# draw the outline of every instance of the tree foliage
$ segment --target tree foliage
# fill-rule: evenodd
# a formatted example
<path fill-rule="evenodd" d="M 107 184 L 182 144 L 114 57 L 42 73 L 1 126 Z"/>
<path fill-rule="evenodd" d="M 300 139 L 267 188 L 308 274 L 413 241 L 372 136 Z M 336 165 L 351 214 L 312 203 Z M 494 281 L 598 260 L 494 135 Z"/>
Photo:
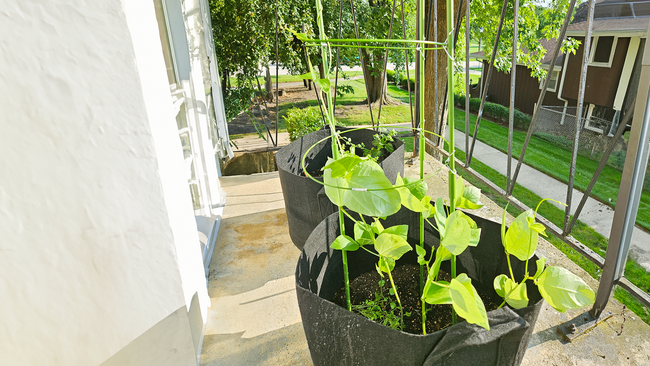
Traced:
<path fill-rule="evenodd" d="M 517 52 L 517 62 L 527 66 L 531 71 L 531 76 L 541 78 L 546 75 L 546 71 L 542 67 L 541 62 L 547 52 L 541 44 L 539 39 L 544 38 L 548 40 L 558 37 L 569 6 L 570 0 L 554 0 L 546 7 L 541 6 L 533 0 L 520 0 L 519 12 Z M 502 5 L 502 0 L 473 0 L 470 6 L 471 18 L 470 36 L 472 40 L 481 40 L 482 50 L 487 57 L 491 56 L 498 27 Z M 509 72 L 511 67 L 512 47 L 514 31 L 514 2 L 507 2 L 506 15 L 498 47 L 494 66 L 501 71 Z M 464 22 L 461 28 L 461 33 L 457 55 L 464 60 Z M 577 46 L 576 42 L 567 42 L 563 51 L 573 51 Z"/>
<path fill-rule="evenodd" d="M 224 79 L 222 86 L 226 86 L 228 77 L 236 75 L 241 84 L 245 85 L 250 84 L 259 73 L 261 63 L 266 65 L 270 61 L 275 61 L 276 9 L 279 33 L 278 38 L 278 53 L 280 62 L 291 71 L 301 71 L 305 70 L 303 49 L 300 44 L 286 28 L 300 29 L 304 23 L 307 27 L 307 33 L 311 32 L 312 13 L 313 1 L 287 0 L 270 1 L 258 0 L 210 0 L 211 15 L 216 52 Z"/>

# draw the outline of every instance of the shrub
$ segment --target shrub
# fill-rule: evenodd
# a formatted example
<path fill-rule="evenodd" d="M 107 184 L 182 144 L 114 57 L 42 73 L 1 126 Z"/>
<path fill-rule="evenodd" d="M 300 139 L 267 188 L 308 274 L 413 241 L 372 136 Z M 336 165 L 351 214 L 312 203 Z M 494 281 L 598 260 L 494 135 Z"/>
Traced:
<path fill-rule="evenodd" d="M 535 132 L 533 135 L 539 138 L 557 146 L 565 148 L 570 149 L 573 143 L 573 142 L 563 136 L 559 136 L 547 133 L 541 132 Z"/>
<path fill-rule="evenodd" d="M 392 70 L 387 70 L 387 78 L 388 82 L 394 83 L 398 86 L 405 90 L 407 89 L 408 85 L 405 71 L 399 73 L 399 74 Z M 410 84 L 411 88 L 411 92 L 415 92 L 415 84 L 414 73 L 411 73 Z M 397 80 L 399 75 L 399 81 Z"/>
<path fill-rule="evenodd" d="M 626 154 L 626 151 L 613 151 L 610 156 L 608 160 L 608 164 L 613 167 L 621 171 L 622 171 L 624 166 Z"/>
<path fill-rule="evenodd" d="M 497 122 L 506 123 L 509 121 L 509 108 L 496 103 L 486 102 L 484 106 L 483 117 L 493 120 Z M 527 130 L 531 121 L 531 117 L 524 113 L 516 109 L 515 108 L 514 117 L 514 127 L 520 129 Z M 470 112 L 477 113 L 480 106 L 481 99 L 477 98 L 470 98 Z M 465 109 L 465 97 L 455 94 L 454 97 L 455 105 L 461 109 Z"/>
<path fill-rule="evenodd" d="M 317 131 L 323 126 L 323 121 L 322 116 L 318 108 L 309 107 L 303 109 L 295 108 L 291 108 L 283 118 L 286 124 L 286 127 L 289 134 L 290 141 L 293 141 L 309 133 Z"/>
<path fill-rule="evenodd" d="M 396 78 L 395 75 L 396 75 L 395 71 L 391 70 L 387 70 L 387 80 L 394 83 L 396 82 Z"/>
<path fill-rule="evenodd" d="M 224 97 L 224 105 L 226 116 L 227 123 L 229 122 L 243 111 L 248 109 L 251 105 L 251 100 L 254 94 L 254 90 L 249 88 L 244 87 L 242 88 L 237 88 L 228 90 Z"/>

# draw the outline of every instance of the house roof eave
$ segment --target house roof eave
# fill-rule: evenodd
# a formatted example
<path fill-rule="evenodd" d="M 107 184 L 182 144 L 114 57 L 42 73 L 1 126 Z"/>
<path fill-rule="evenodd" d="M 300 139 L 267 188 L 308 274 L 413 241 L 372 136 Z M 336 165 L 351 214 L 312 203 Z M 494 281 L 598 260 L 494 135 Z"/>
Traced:
<path fill-rule="evenodd" d="M 601 36 L 608 35 L 620 37 L 637 37 L 646 38 L 647 34 L 647 30 L 603 30 L 599 31 L 592 31 L 592 36 Z M 573 31 L 567 31 L 566 34 L 567 36 L 576 37 L 583 37 L 586 35 L 586 31 L 578 30 Z"/>

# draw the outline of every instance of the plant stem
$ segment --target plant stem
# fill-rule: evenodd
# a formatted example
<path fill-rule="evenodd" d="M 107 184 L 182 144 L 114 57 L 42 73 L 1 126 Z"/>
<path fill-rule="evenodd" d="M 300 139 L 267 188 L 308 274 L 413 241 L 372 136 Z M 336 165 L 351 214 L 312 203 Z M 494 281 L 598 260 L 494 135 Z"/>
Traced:
<path fill-rule="evenodd" d="M 506 257 L 510 274 L 512 281 L 516 281 L 513 273 L 510 259 L 509 254 L 506 253 Z M 526 276 L 528 275 L 526 272 Z"/>
<path fill-rule="evenodd" d="M 344 282 L 345 289 L 346 295 L 346 303 L 348 311 L 351 311 L 350 284 L 349 286 L 349 273 L 348 269 L 347 250 L 341 250 L 343 268 Z M 340 228 L 341 233 L 343 236 L 345 231 L 344 226 L 344 217 L 343 212 L 341 208 L 339 208 L 339 212 Z"/>
<path fill-rule="evenodd" d="M 403 311 L 402 305 L 398 295 L 397 289 L 394 283 L 390 270 L 387 271 L 389 279 L 391 283 L 391 286 L 394 292 L 398 305 L 400 309 L 401 325 L 402 330 L 404 326 Z"/>
<path fill-rule="evenodd" d="M 424 23 L 425 5 L 424 0 L 418 0 L 418 12 L 419 16 L 417 28 L 418 34 L 417 39 L 419 42 L 416 46 L 422 48 L 416 53 L 419 59 L 418 80 L 418 95 L 419 133 L 419 152 L 420 174 L 420 179 L 424 179 L 425 144 L 424 135 L 424 112 L 425 68 L 425 46 L 426 42 L 424 31 L 425 30 Z M 424 215 L 420 212 L 419 243 L 420 247 L 424 249 Z M 422 326 L 423 334 L 426 334 L 426 302 L 421 299 Z M 424 268 L 420 264 L 420 298 L 422 298 L 424 291 Z"/>
<path fill-rule="evenodd" d="M 339 149 L 341 148 L 335 127 L 333 111 L 333 102 L 330 90 L 325 91 L 327 98 L 327 118 L 333 138 L 332 145 L 332 156 L 334 159 L 338 159 L 340 155 Z M 348 310 L 351 311 L 351 306 L 349 282 L 349 276 L 347 256 L 347 250 L 341 250 L 342 258 L 345 290 L 346 294 L 346 302 Z M 322 5 L 320 0 L 316 0 L 316 4 L 317 20 L 319 32 L 319 37 L 325 39 L 325 30 L 322 13 Z M 321 57 L 326 78 L 329 79 L 328 48 L 325 43 L 321 43 Z M 342 210 L 339 206 L 339 211 L 340 231 L 341 235 L 345 235 L 345 218 Z"/>
<path fill-rule="evenodd" d="M 449 186 L 450 212 L 455 211 L 455 199 L 456 195 L 455 178 L 455 161 L 454 159 L 455 145 L 454 106 L 454 85 L 453 64 L 452 55 L 454 55 L 453 20 L 454 0 L 446 0 L 447 30 L 448 34 L 447 39 L 447 44 L 448 86 L 447 90 L 448 99 L 447 103 L 448 111 L 448 129 L 449 137 L 448 150 L 450 156 L 449 163 Z M 452 255 L 451 260 L 451 279 L 456 278 L 456 256 Z M 452 324 L 456 324 L 456 313 L 452 310 Z"/>

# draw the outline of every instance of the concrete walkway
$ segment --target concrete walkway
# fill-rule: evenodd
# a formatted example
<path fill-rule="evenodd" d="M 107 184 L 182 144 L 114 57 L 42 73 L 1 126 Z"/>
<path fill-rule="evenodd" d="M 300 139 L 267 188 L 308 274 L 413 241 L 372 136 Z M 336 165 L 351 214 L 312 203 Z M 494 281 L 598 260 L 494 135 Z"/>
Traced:
<path fill-rule="evenodd" d="M 294 270 L 300 252 L 290 241 L 281 190 L 277 172 L 242 176 L 225 177 L 220 179 L 227 196 L 223 219 L 210 268 L 209 293 L 211 300 L 200 362 L 201 366 L 256 365 L 312 365 L 298 310 L 295 289 Z M 574 321 L 582 315 L 586 309 L 558 313 L 545 304 L 541 311 L 525 356 L 522 365 L 527 366 L 550 365 L 650 365 L 650 327 L 628 311 L 624 311 L 620 303 L 612 299 L 606 309 L 616 314 L 588 333 L 570 343 L 563 340 L 556 330 L 557 326 Z M 566 268 L 582 277 L 595 290 L 598 283 L 549 243 L 541 239 L 537 252 L 548 259 L 547 263 Z M 446 196 L 446 173 L 440 164 L 430 158 L 425 167 L 431 197 Z M 500 220 L 502 210 L 492 202 L 484 198 L 486 205 L 477 214 L 492 219 Z M 405 167 L 405 176 L 417 176 L 419 169 L 418 164 Z"/>

